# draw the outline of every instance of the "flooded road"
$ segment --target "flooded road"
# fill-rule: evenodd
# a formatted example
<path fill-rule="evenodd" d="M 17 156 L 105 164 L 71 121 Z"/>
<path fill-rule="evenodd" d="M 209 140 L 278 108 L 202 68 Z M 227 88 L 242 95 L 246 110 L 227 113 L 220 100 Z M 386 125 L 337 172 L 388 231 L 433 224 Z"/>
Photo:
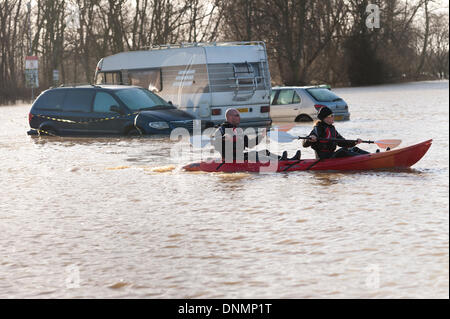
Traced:
<path fill-rule="evenodd" d="M 335 123 L 338 130 L 344 137 L 370 139 L 399 138 L 404 147 L 432 138 L 433 144 L 425 157 L 410 170 L 354 173 L 302 172 L 263 174 L 234 173 L 230 174 L 193 173 L 181 171 L 181 165 L 199 158 L 198 152 L 186 159 L 175 158 L 172 154 L 175 143 L 167 138 L 85 138 L 27 137 L 29 105 L 0 107 L 0 152 L 2 161 L 0 175 L 0 298 L 449 298 L 449 81 L 439 81 L 340 89 L 334 91 L 349 103 L 351 121 Z M 279 145 L 269 144 L 274 151 L 287 149 L 292 157 L 300 142 Z M 300 135 L 309 134 L 312 123 L 296 125 L 289 133 Z M 313 158 L 311 149 L 302 149 L 302 158 Z M 361 148 L 375 152 L 376 146 L 361 143 Z"/>

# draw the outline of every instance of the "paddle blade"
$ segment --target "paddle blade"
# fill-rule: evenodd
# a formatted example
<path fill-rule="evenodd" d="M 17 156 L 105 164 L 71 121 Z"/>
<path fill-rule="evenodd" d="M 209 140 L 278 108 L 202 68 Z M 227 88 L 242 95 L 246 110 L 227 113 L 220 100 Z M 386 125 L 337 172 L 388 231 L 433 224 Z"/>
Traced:
<path fill-rule="evenodd" d="M 391 148 L 391 149 L 396 147 L 401 144 L 402 140 L 396 139 L 388 139 L 384 140 L 380 140 L 376 141 L 373 142 L 381 148 Z"/>
<path fill-rule="evenodd" d="M 292 129 L 295 125 L 295 123 L 290 123 L 292 124 L 288 124 L 272 127 L 271 130 L 276 130 L 286 132 Z"/>
<path fill-rule="evenodd" d="M 287 143 L 292 142 L 292 141 L 297 139 L 298 137 L 293 136 L 287 132 L 275 130 L 276 131 L 269 131 L 267 134 L 270 139 L 276 142 L 281 143 Z"/>

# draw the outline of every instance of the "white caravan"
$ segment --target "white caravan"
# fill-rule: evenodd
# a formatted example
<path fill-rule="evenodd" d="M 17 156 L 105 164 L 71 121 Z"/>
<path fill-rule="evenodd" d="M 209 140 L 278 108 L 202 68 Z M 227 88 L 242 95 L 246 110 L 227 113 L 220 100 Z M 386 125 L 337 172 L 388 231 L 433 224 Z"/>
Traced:
<path fill-rule="evenodd" d="M 235 107 L 241 112 L 241 127 L 252 127 L 271 126 L 270 108 L 271 83 L 266 50 L 264 42 L 227 42 L 225 43 L 185 43 L 177 45 L 156 46 L 148 50 L 124 52 L 103 58 L 98 62 L 95 78 L 95 84 L 126 84 L 144 87 L 156 93 L 179 108 L 186 111 L 202 121 L 202 127 L 208 127 L 222 123 L 225 119 L 226 108 Z"/>

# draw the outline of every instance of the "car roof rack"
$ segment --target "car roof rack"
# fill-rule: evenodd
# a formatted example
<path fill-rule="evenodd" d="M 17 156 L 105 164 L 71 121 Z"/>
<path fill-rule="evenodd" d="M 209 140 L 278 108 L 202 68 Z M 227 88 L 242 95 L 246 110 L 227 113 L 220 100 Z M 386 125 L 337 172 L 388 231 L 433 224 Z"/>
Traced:
<path fill-rule="evenodd" d="M 265 45 L 264 41 L 235 41 L 231 42 L 185 42 L 169 44 L 153 44 L 149 46 L 143 46 L 138 49 L 145 50 L 155 50 L 170 49 L 177 48 L 200 47 L 223 46 L 228 46 L 251 45 Z"/>
<path fill-rule="evenodd" d="M 87 86 L 91 86 L 95 88 L 99 88 L 101 87 L 95 84 L 89 83 L 64 83 L 58 86 L 59 87 L 70 87 Z"/>

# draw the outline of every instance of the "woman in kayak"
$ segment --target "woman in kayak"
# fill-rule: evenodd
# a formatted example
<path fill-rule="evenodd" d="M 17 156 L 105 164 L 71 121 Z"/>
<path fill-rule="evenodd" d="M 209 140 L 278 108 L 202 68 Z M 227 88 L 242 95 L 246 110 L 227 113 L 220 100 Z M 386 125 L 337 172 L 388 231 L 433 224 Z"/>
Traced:
<path fill-rule="evenodd" d="M 344 138 L 338 133 L 333 125 L 334 121 L 334 117 L 330 108 L 324 106 L 319 110 L 318 117 L 319 121 L 316 122 L 314 128 L 308 136 L 310 138 L 303 141 L 303 147 L 312 147 L 316 153 L 316 157 L 321 159 L 334 158 L 353 156 L 364 154 L 368 154 L 369 153 L 356 147 L 355 145 L 359 144 L 363 141 L 358 138 L 356 142 L 348 141 L 331 141 L 328 139 L 340 139 L 344 140 Z M 336 151 L 336 146 L 342 147 Z"/>
<path fill-rule="evenodd" d="M 238 162 L 245 161 L 257 162 L 261 160 L 264 161 L 287 160 L 287 152 L 285 151 L 282 156 L 270 153 L 268 150 L 256 151 L 247 151 L 244 149 L 253 147 L 260 143 L 264 138 L 266 134 L 266 130 L 265 129 L 258 135 L 254 138 L 250 138 L 243 132 L 242 128 L 238 128 L 240 121 L 240 114 L 238 110 L 230 107 L 225 113 L 226 121 L 220 125 L 214 134 L 213 143 L 214 147 L 221 155 L 223 161 L 228 163 L 238 161 Z M 296 156 L 298 156 L 301 152 L 297 152 Z"/>

